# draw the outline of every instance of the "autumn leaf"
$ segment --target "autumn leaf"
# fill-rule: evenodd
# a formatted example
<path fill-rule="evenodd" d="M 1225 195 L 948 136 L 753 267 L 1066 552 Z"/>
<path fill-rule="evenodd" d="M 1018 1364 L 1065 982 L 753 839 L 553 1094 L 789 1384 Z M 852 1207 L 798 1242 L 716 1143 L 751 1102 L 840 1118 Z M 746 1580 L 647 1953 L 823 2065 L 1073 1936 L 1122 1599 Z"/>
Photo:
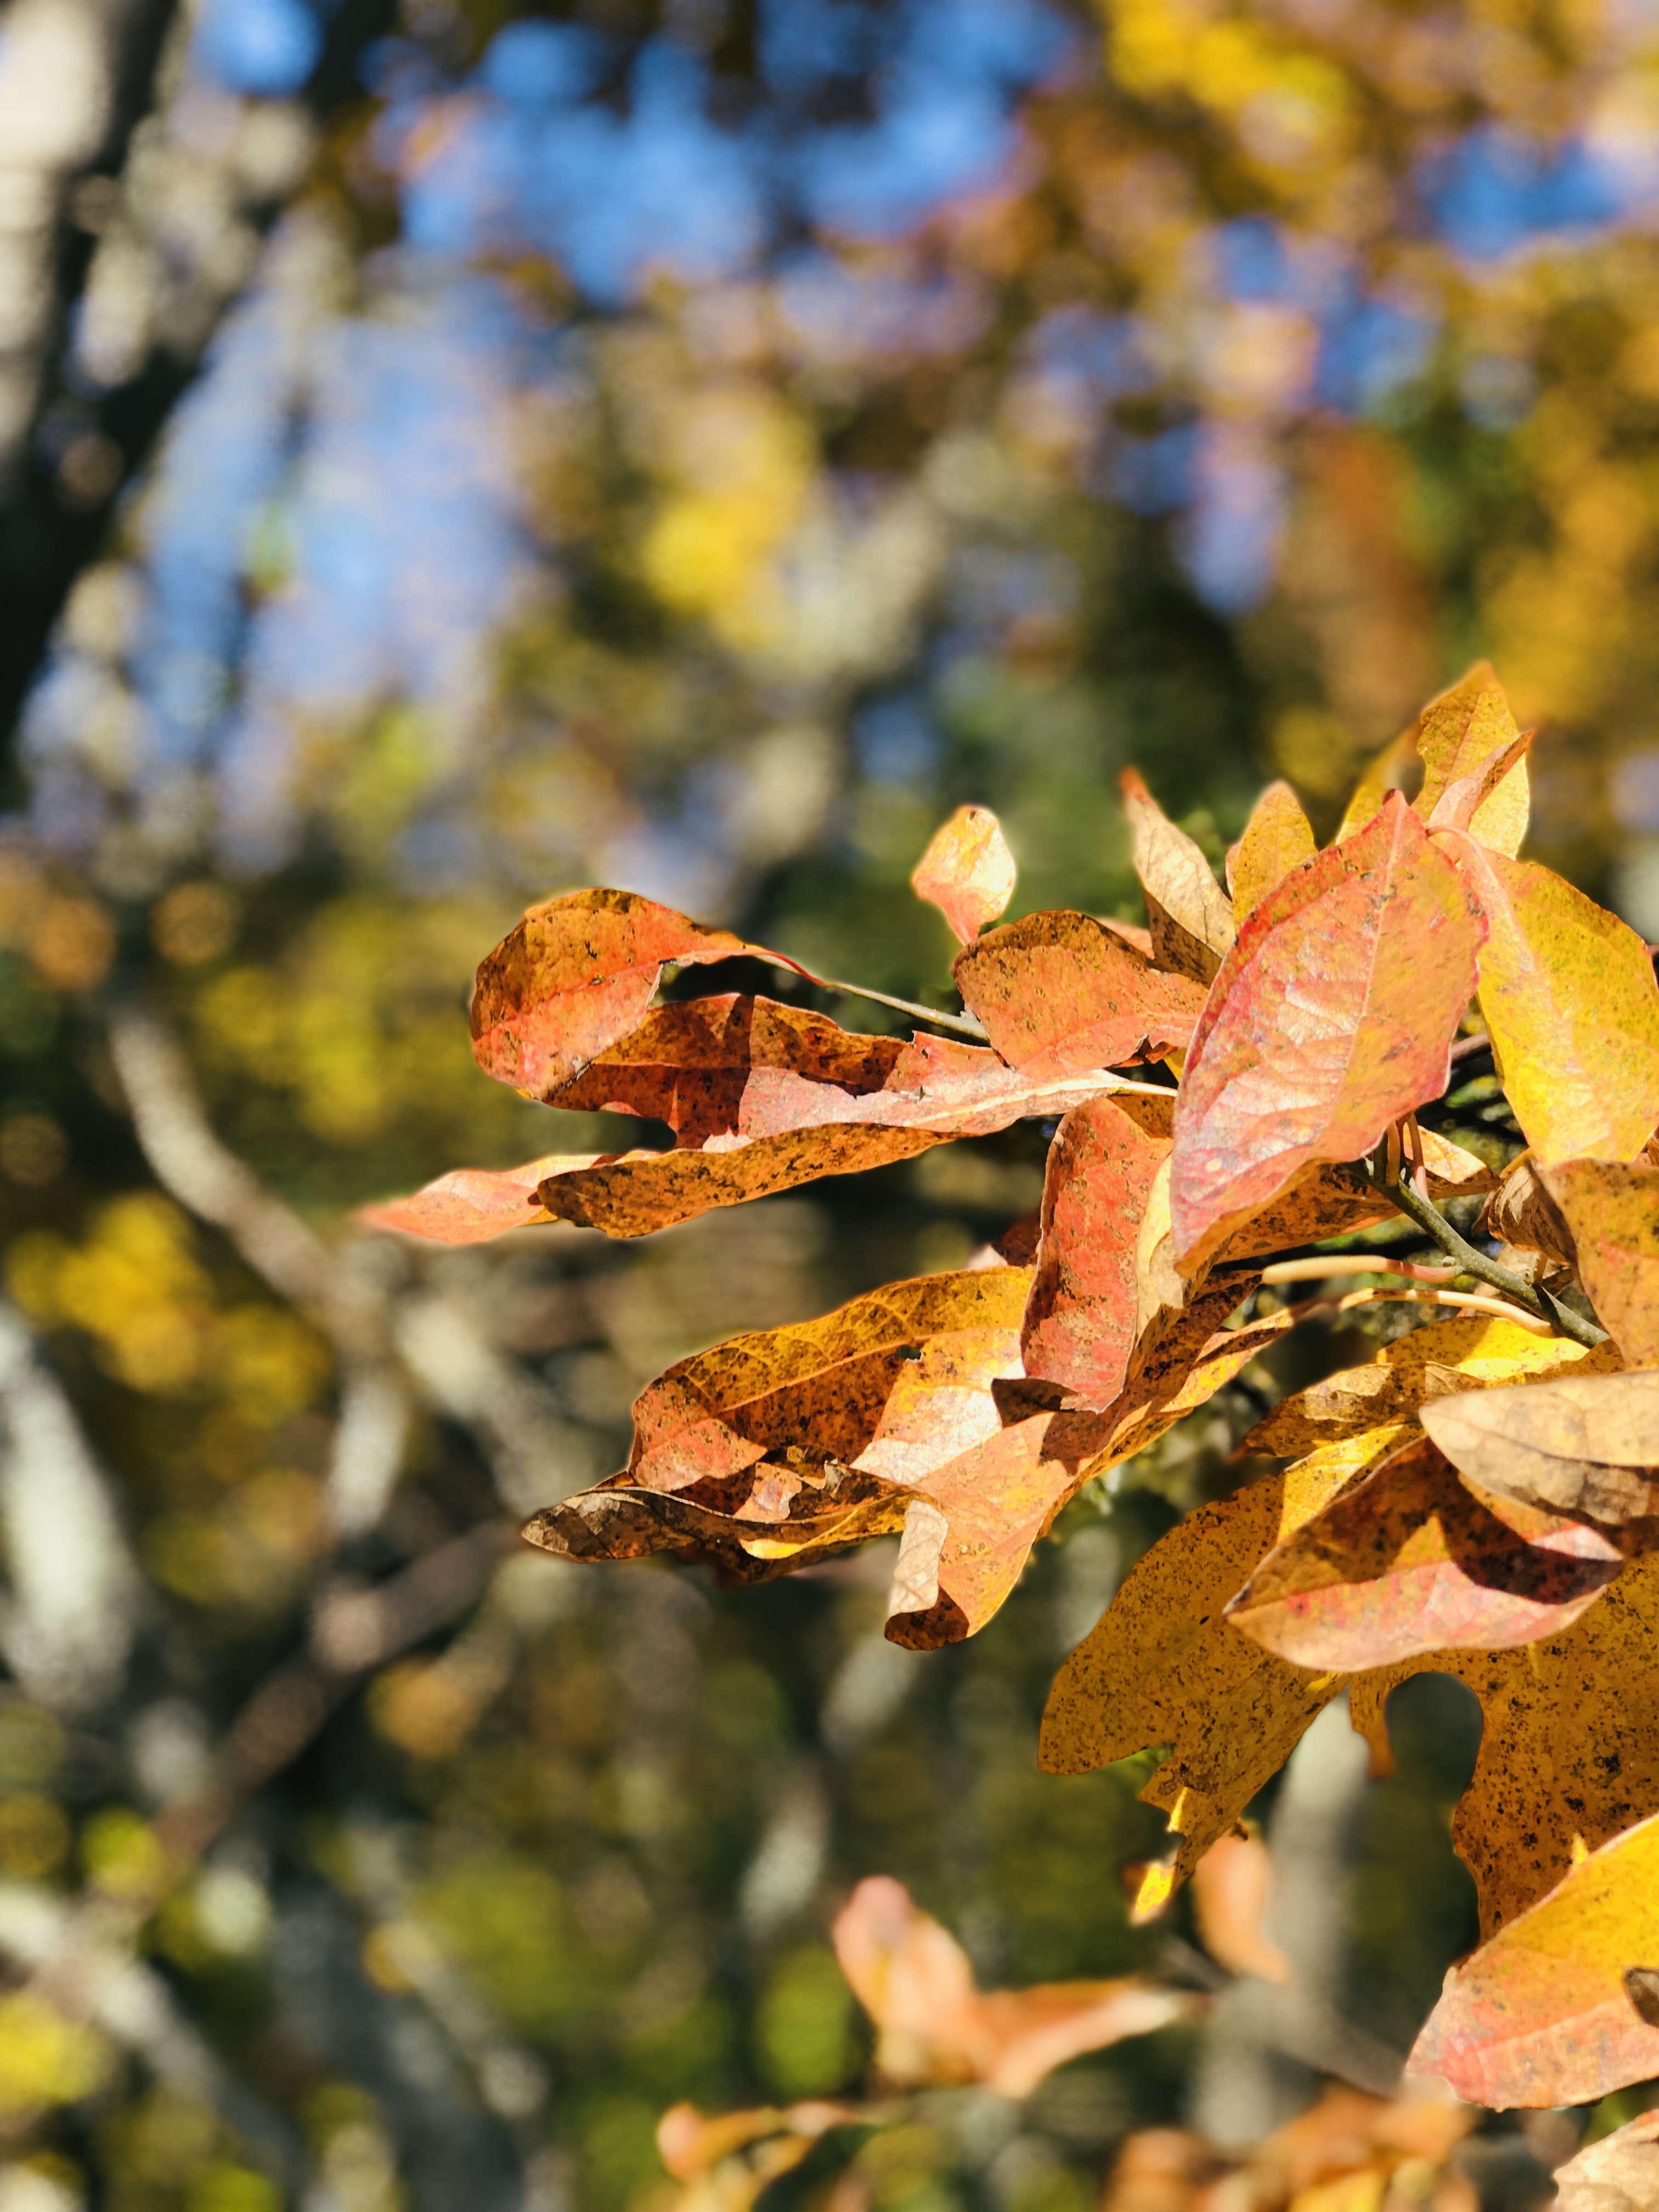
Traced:
<path fill-rule="evenodd" d="M 1631 1367 L 1659 1366 L 1659 1166 L 1579 1160 L 1540 1171 L 1540 1180 L 1565 1224 L 1579 1279 L 1596 1314 Z"/>
<path fill-rule="evenodd" d="M 960 807 L 933 835 L 909 879 L 918 896 L 939 908 L 956 936 L 965 945 L 970 945 L 985 923 L 994 921 L 1005 911 L 1017 884 L 1017 866 L 995 815 L 988 809 L 972 805 Z"/>
<path fill-rule="evenodd" d="M 1445 1090 L 1451 1043 L 1473 990 L 1482 929 L 1455 872 L 1402 799 L 1392 793 L 1370 824 L 1297 871 L 1255 908 L 1219 972 L 1194 1036 L 1181 1082 L 1172 1164 L 1171 1205 L 1176 1252 L 1183 1266 L 1196 1264 L 1316 1160 L 1354 1161 L 1372 1150 L 1389 1124 Z"/>
<path fill-rule="evenodd" d="M 1659 2200 L 1659 2111 L 1650 2111 L 1583 2149 L 1555 2172 L 1554 2212 L 1648 2212 Z"/>
<path fill-rule="evenodd" d="M 1454 685 L 1423 709 L 1417 732 L 1417 750 L 1425 774 L 1415 806 L 1425 819 L 1468 829 L 1481 844 L 1511 859 L 1518 853 L 1528 824 L 1529 790 L 1522 741 L 1504 693 L 1488 662 L 1478 662 Z"/>
<path fill-rule="evenodd" d="M 1626 1163 L 1635 1158 L 1659 1122 L 1659 990 L 1643 940 L 1627 926 L 1546 867 L 1507 859 L 1461 832 L 1440 831 L 1436 841 L 1453 856 L 1489 927 L 1480 953 L 1480 1002 L 1506 1096 L 1540 1168 L 1581 1158 Z"/>
<path fill-rule="evenodd" d="M 805 2160 L 819 2138 L 834 2128 L 857 2124 L 866 2117 L 862 2107 L 811 2100 L 782 2109 L 762 2108 L 706 2118 L 689 2104 L 678 2104 L 663 2115 L 657 2130 L 657 2149 L 670 2173 L 687 2185 L 675 2201 L 675 2212 L 747 2212 L 768 2187 Z"/>
<path fill-rule="evenodd" d="M 1651 1656 L 1659 1634 L 1659 1553 L 1635 1559 L 1595 1606 L 1564 1633 L 1519 1650 L 1485 1652 L 1443 1650 L 1351 1679 L 1352 1723 L 1370 1741 L 1382 1771 L 1388 1759 L 1386 1701 L 1399 1685 L 1421 1671 L 1449 1674 L 1467 1685 L 1482 1706 L 1483 1729 L 1474 1774 L 1453 1819 L 1453 1844 L 1475 1878 L 1483 1937 L 1491 1935 L 1552 1890 L 1583 1848 L 1593 1850 L 1659 1809 L 1659 1675 Z"/>
<path fill-rule="evenodd" d="M 1131 768 L 1121 772 L 1119 788 L 1132 833 L 1132 860 L 1146 901 L 1153 961 L 1157 966 L 1207 986 L 1237 933 L 1232 908 L 1197 843 L 1165 817 L 1138 773 Z"/>
<path fill-rule="evenodd" d="M 833 1942 L 842 1972 L 878 2029 L 877 2071 L 888 2081 L 904 2087 L 976 2081 L 1006 2098 L 1024 2099 L 1056 2067 L 1079 2055 L 1168 2025 L 1194 2010 L 1194 1998 L 1132 1978 L 1041 1985 L 1020 1990 L 980 1992 L 966 1954 L 942 1926 L 918 1909 L 901 1884 L 889 1877 L 874 1875 L 860 1883 L 834 1926 Z"/>
<path fill-rule="evenodd" d="M 1087 915 L 1064 910 L 1035 914 L 988 933 L 957 957 L 952 972 L 965 1006 L 982 1023 L 990 1042 L 1007 1062 L 1033 1073 L 1076 1072 L 1158 1059 L 1188 1042 L 1203 1004 L 1204 990 L 1182 975 L 1162 973 L 1116 931 Z"/>
<path fill-rule="evenodd" d="M 1508 1923 L 1464 1965 L 1453 1972 L 1407 2062 L 1411 2072 L 1443 2077 L 1467 2100 L 1498 2109 L 1580 2105 L 1659 2073 L 1659 2031 L 1644 2021 L 1631 2002 L 1624 1983 L 1626 1969 L 1659 1960 L 1659 1816 L 1641 1820 L 1572 1866 L 1549 1894 Z"/>
<path fill-rule="evenodd" d="M 1287 1396 L 1246 1436 L 1240 1449 L 1290 1458 L 1390 1421 L 1420 1422 L 1424 1401 L 1453 1394 L 1508 1384 L 1570 1367 L 1586 1375 L 1616 1373 L 1620 1361 L 1610 1343 L 1589 1351 L 1564 1338 L 1538 1336 L 1501 1317 L 1461 1317 L 1436 1322 L 1379 1347 L 1370 1360 Z"/>
<path fill-rule="evenodd" d="M 1433 1443 L 1421 1437 L 1407 1443 L 1270 1552 L 1225 1609 L 1230 1622 L 1278 1656 L 1311 1668 L 1355 1673 L 1436 1649 L 1462 1647 L 1488 1650 L 1529 1643 L 1567 1626 L 1598 1597 L 1624 1564 L 1617 1549 L 1572 1522 L 1557 1520 L 1547 1528 L 1548 1547 L 1524 1539 L 1476 1500 Z M 1427 1420 L 1441 1405 L 1489 1401 L 1444 1400 L 1423 1409 Z M 1496 1390 L 1492 1403 L 1526 1394 Z"/>
<path fill-rule="evenodd" d="M 1373 820 L 1390 792 L 1411 787 L 1413 778 L 1420 779 L 1421 766 L 1418 751 L 1419 724 L 1414 722 L 1371 758 L 1362 775 L 1338 827 L 1336 842 L 1345 842 Z"/>
<path fill-rule="evenodd" d="M 1071 1110 L 1050 1146 L 1045 1177 L 1036 1273 L 1025 1316 L 1023 1350 L 1026 1372 L 1062 1383 L 1078 1403 L 1103 1410 L 1122 1391 L 1138 1327 L 1138 1237 L 1158 1166 L 1169 1156 L 1174 1093 L 1166 1103 L 1152 1098 L 1098 1099 Z"/>
<path fill-rule="evenodd" d="M 1213 1254 L 1212 1265 L 1262 1256 L 1345 1236 L 1398 1218 L 1391 1200 L 1378 1193 L 1357 1164 L 1322 1162 L 1303 1170 L 1279 1194 L 1240 1224 Z M 1434 1132 L 1420 1131 L 1430 1197 L 1438 1199 L 1478 1195 L 1492 1188 L 1496 1179 L 1484 1161 Z"/>
<path fill-rule="evenodd" d="M 607 1155 L 549 1156 L 507 1170 L 452 1170 L 410 1196 L 358 1209 L 355 1218 L 364 1227 L 397 1231 L 446 1244 L 465 1245 L 490 1240 L 514 1229 L 547 1224 L 554 1218 L 543 1207 L 536 1193 L 544 1180 L 591 1168 Z"/>
<path fill-rule="evenodd" d="M 1263 1935 L 1261 1924 L 1272 1890 L 1272 1859 L 1267 1846 L 1258 1835 L 1233 1831 L 1220 1838 L 1197 1863 L 1191 1876 L 1194 1917 L 1200 1939 L 1210 1956 L 1233 1975 L 1251 1975 L 1282 1984 L 1291 1978 L 1289 1961 Z"/>
<path fill-rule="evenodd" d="M 1577 1255 L 1572 1233 L 1530 1152 L 1526 1151 L 1508 1165 L 1477 1224 L 1479 1233 L 1496 1238 L 1510 1246 L 1540 1252 L 1559 1267 L 1577 1269 Z"/>
<path fill-rule="evenodd" d="M 1279 780 L 1264 788 L 1239 840 L 1228 856 L 1234 916 L 1240 926 L 1253 908 L 1294 869 L 1313 858 L 1317 847 L 1311 826 L 1290 785 Z"/>
<path fill-rule="evenodd" d="M 665 963 L 692 964 L 754 951 L 728 932 L 707 930 L 672 910 L 631 892 L 600 889 L 574 891 L 533 907 L 478 967 L 471 1012 L 475 1058 L 485 1074 L 543 1098 L 636 1025 L 651 1005 Z"/>
<path fill-rule="evenodd" d="M 1439 1448 L 1482 1496 L 1594 1522 L 1605 1529 L 1620 1529 L 1659 1513 L 1659 1371 L 1650 1370 L 1624 1374 L 1565 1375 L 1550 1381 L 1474 1395 L 1442 1397 L 1422 1409 L 1423 1425 Z"/>
<path fill-rule="evenodd" d="M 1321 1509 L 1346 1482 L 1394 1448 L 1403 1431 L 1397 1424 L 1324 1448 L 1284 1474 L 1262 1478 L 1217 1504 L 1200 1508 L 1163 1537 L 1139 1561 L 1094 1630 L 1060 1669 L 1042 1718 L 1038 1763 L 1051 1772 L 1085 1771 L 1156 1745 L 1172 1747 L 1139 1796 L 1167 1814 L 1178 1846 L 1162 1882 L 1178 1887 L 1209 1849 L 1233 1828 L 1250 1801 L 1284 1762 L 1316 1715 L 1342 1686 L 1340 1678 L 1289 1663 L 1237 1632 L 1224 1620 L 1225 1604 L 1267 1552 Z"/>

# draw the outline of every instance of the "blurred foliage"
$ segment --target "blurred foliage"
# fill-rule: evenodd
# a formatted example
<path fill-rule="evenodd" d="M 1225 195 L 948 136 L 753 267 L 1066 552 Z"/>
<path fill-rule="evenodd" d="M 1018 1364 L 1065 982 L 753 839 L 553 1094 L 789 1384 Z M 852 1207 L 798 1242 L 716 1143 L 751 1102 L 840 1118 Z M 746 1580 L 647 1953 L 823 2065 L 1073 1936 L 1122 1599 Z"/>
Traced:
<path fill-rule="evenodd" d="M 1116 1869 L 1158 1848 L 1133 1772 L 1041 1778 L 1032 1753 L 1047 1679 L 1148 1541 L 1231 1480 L 1225 1454 L 1291 1369 L 1255 1377 L 1066 1516 L 1006 1611 L 972 1644 L 923 1657 L 881 1641 L 882 1556 L 740 1595 L 671 1570 L 616 1573 L 466 1547 L 619 1462 L 636 1390 L 689 1350 L 965 1257 L 1036 1200 L 1042 1137 L 1033 1129 L 689 1225 L 636 1250 L 560 1229 L 479 1254 L 416 1254 L 353 1232 L 348 1208 L 449 1165 L 606 1146 L 619 1125 L 532 1109 L 472 1069 L 464 1009 L 471 967 L 533 896 L 614 881 L 749 931 L 823 973 L 948 1004 L 947 933 L 905 881 L 933 824 L 969 799 L 998 809 L 1023 869 L 1014 912 L 1055 903 L 1135 914 L 1115 773 L 1131 760 L 1217 860 L 1267 774 L 1288 775 L 1328 826 L 1360 761 L 1478 651 L 1538 722 L 1534 848 L 1659 936 L 1659 276 L 1655 54 L 1644 18 L 1600 7 L 1114 0 L 1099 13 L 1007 0 L 587 0 L 531 18 L 490 0 L 406 0 L 262 248 L 237 230 L 230 183 L 293 110 L 282 38 L 306 31 L 302 0 L 218 0 L 177 33 L 159 107 L 98 239 L 74 374 L 113 385 L 166 305 L 170 252 L 244 252 L 247 277 L 163 448 L 75 590 L 15 738 L 27 787 L 0 841 L 0 1232 L 15 1326 L 0 1341 L 8 1690 L 0 1709 L 0 2212 L 647 2212 L 667 2203 L 656 2117 L 851 2088 L 868 2053 L 823 1942 L 833 1905 L 865 1873 L 896 1875 L 997 1982 L 1206 1968 L 1186 1922 L 1132 1931 Z M 870 2141 L 837 2192 L 810 2159 L 777 2199 L 891 2212 L 1073 2212 L 1094 2200 L 1121 2137 L 1221 2110 L 1225 2040 L 1183 2029 L 1076 2063 L 1018 2108 L 986 2097 Z M 1468 1722 L 1406 1694 L 1398 1776 L 1358 1789 L 1334 1999 L 1398 2048 L 1474 1927 L 1446 1831 Z M 1268 2054 L 1249 2090 L 1261 2136 L 1314 2095 L 1317 2054 Z M 1482 2167 L 1487 2203 L 1525 2206 L 1542 2169 L 1514 2136 Z M 183 1078 L 122 1047 L 135 1008 L 179 1042 Z"/>

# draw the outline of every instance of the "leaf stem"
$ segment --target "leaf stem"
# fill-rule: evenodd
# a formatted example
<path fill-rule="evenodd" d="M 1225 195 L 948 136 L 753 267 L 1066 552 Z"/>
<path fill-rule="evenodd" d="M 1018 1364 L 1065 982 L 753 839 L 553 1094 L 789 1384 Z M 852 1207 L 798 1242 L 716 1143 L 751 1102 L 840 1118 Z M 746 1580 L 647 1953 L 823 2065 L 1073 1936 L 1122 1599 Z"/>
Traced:
<path fill-rule="evenodd" d="M 1364 1167 L 1370 1185 L 1422 1230 L 1465 1273 L 1495 1287 L 1508 1299 L 1534 1314 L 1551 1325 L 1558 1334 L 1591 1349 L 1606 1340 L 1606 1331 L 1582 1318 L 1540 1288 L 1528 1284 L 1517 1274 L 1495 1262 L 1464 1238 L 1453 1224 L 1395 1169 L 1395 1176 L 1376 1173 L 1369 1162 Z"/>
<path fill-rule="evenodd" d="M 819 977 L 786 955 L 768 951 L 759 956 L 777 967 L 794 972 L 820 989 L 876 1003 L 978 1042 L 987 1042 L 987 1033 L 982 1024 L 970 1014 L 952 1015 L 876 990 L 841 981 Z"/>

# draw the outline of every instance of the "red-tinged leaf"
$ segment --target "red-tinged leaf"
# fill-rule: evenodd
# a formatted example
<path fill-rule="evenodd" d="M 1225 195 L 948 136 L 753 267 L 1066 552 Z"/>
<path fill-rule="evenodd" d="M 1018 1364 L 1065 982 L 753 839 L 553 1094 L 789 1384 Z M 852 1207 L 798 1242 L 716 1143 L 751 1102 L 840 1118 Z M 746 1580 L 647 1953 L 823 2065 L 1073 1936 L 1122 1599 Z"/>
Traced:
<path fill-rule="evenodd" d="M 1491 665 L 1482 660 L 1423 710 L 1417 734 L 1417 751 L 1424 767 L 1424 781 L 1415 805 L 1424 818 L 1469 830 L 1483 844 L 1512 859 L 1518 852 L 1528 823 L 1529 789 L 1524 756 L 1530 732 L 1522 738 Z"/>
<path fill-rule="evenodd" d="M 1188 1044 L 1204 1001 L 1203 989 L 1186 977 L 1157 969 L 1115 929 L 1084 915 L 1063 910 L 1035 914 L 989 933 L 957 957 L 952 972 L 965 1005 L 983 1024 L 990 1042 L 1008 1063 L 1033 1073 L 1079 1072 L 1158 1059 Z"/>
<path fill-rule="evenodd" d="M 1480 1001 L 1506 1095 L 1540 1168 L 1581 1158 L 1617 1162 L 1634 1161 L 1659 1121 L 1659 992 L 1643 940 L 1625 924 L 1546 867 L 1508 859 L 1462 832 L 1441 831 L 1437 841 L 1455 860 L 1489 927 L 1480 956 Z"/>
<path fill-rule="evenodd" d="M 1644 1163 L 1628 1165 L 1585 1160 L 1542 1170 L 1540 1178 L 1566 1226 L 1570 1248 L 1583 1286 L 1601 1324 L 1607 1328 L 1630 1367 L 1659 1366 L 1659 1169 Z"/>
<path fill-rule="evenodd" d="M 1312 860 L 1317 847 L 1313 830 L 1291 785 L 1279 780 L 1268 785 L 1261 795 L 1239 841 L 1229 854 L 1229 875 L 1236 920 L 1240 925 L 1258 903 L 1296 868 Z"/>
<path fill-rule="evenodd" d="M 1659 2201 L 1659 2111 L 1650 2110 L 1581 2151 L 1554 2172 L 1557 2192 L 1553 2212 L 1650 2212 Z"/>
<path fill-rule="evenodd" d="M 1062 1384 L 1078 1404 L 1101 1410 L 1115 1401 L 1123 1389 L 1138 1322 L 1137 1241 L 1158 1165 L 1169 1155 L 1174 1094 L 1167 1103 L 1146 1097 L 1101 1098 L 1071 1110 L 1050 1146 L 1045 1179 L 1036 1271 L 1024 1320 L 1023 1354 L 1026 1373 Z"/>
<path fill-rule="evenodd" d="M 1133 862 L 1146 899 L 1153 960 L 1158 966 L 1207 986 L 1237 933 L 1231 906 L 1196 842 L 1165 817 L 1137 771 L 1130 768 L 1120 776 L 1120 793 L 1131 826 Z"/>
<path fill-rule="evenodd" d="M 1261 1925 L 1271 1893 L 1273 1873 L 1271 1856 L 1260 1836 L 1233 1832 L 1219 1838 L 1196 1864 L 1192 1879 L 1194 1905 L 1200 1936 L 1208 1954 L 1230 1972 L 1285 1984 L 1291 1978 L 1288 1959 L 1264 1937 Z"/>
<path fill-rule="evenodd" d="M 1508 1923 L 1453 1974 L 1407 2062 L 1411 2073 L 1439 2076 L 1470 2101 L 1501 2110 L 1583 2104 L 1659 2073 L 1659 2030 L 1644 2022 L 1626 1992 L 1625 1972 L 1659 1960 L 1659 1818 L 1649 1818 L 1588 1855 L 1541 1900 Z"/>
<path fill-rule="evenodd" d="M 1254 910 L 1221 969 L 1196 1030 L 1181 1084 L 1171 1171 L 1171 1207 L 1176 1254 L 1185 1267 L 1214 1250 L 1316 1160 L 1353 1161 L 1371 1150 L 1389 1124 L 1445 1090 L 1451 1044 L 1472 992 L 1483 927 L 1456 874 L 1402 799 L 1391 793 L 1372 823 L 1288 878 Z"/>
<path fill-rule="evenodd" d="M 665 963 L 689 964 L 721 959 L 754 950 L 728 932 L 708 930 L 669 908 L 633 893 L 597 888 L 568 893 L 533 907 L 479 966 L 471 1011 L 475 1057 L 484 1073 L 541 1098 L 580 1073 L 595 1056 L 636 1026 L 650 1006 Z"/>
<path fill-rule="evenodd" d="M 1608 1531 L 1631 1529 L 1659 1514 L 1659 1370 L 1608 1375 L 1568 1374 L 1516 1388 L 1440 1398 L 1422 1409 L 1424 1426 L 1451 1462 L 1490 1502 L 1504 1499 L 1545 1514 L 1565 1515 Z"/>
<path fill-rule="evenodd" d="M 1021 1990 L 980 1992 L 966 1954 L 943 1927 L 917 1908 L 899 1882 L 877 1875 L 860 1882 L 836 1923 L 832 1938 L 842 1970 L 878 2029 L 877 2069 L 888 2081 L 902 2087 L 977 2081 L 1003 2097 L 1024 2098 L 1057 2066 L 1079 2055 L 1167 2025 L 1193 2010 L 1193 1998 L 1133 1979 L 1047 1984 Z"/>
<path fill-rule="evenodd" d="M 911 884 L 919 897 L 938 907 L 960 942 L 969 946 L 985 924 L 994 921 L 1005 911 L 1017 884 L 1017 866 L 995 815 L 988 809 L 972 805 L 961 807 L 933 836 L 912 874 Z"/>
<path fill-rule="evenodd" d="M 538 1188 L 546 1178 L 586 1169 L 605 1155 L 549 1156 L 514 1168 L 498 1170 L 465 1169 L 453 1170 L 409 1197 L 359 1209 L 355 1218 L 365 1227 L 392 1231 L 446 1244 L 464 1245 L 490 1240 L 514 1229 L 547 1224 L 553 1219 L 538 1200 Z"/>
<path fill-rule="evenodd" d="M 1457 1647 L 1490 1650 L 1529 1644 L 1565 1628 L 1592 1604 L 1624 1565 L 1617 1550 L 1577 1524 L 1558 1519 L 1550 1528 L 1551 1549 L 1528 1543 L 1478 1503 L 1432 1442 L 1420 1438 L 1406 1444 L 1268 1553 L 1225 1610 L 1230 1622 L 1280 1657 L 1310 1668 L 1352 1673 L 1393 1664 L 1415 1654 Z"/>

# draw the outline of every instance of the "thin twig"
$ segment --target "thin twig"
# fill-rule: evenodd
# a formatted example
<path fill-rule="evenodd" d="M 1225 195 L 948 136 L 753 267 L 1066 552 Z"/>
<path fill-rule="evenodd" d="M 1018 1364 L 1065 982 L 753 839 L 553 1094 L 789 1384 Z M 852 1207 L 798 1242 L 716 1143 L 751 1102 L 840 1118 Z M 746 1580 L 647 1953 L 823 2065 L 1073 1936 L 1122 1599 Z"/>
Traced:
<path fill-rule="evenodd" d="M 1439 1287 L 1384 1288 L 1352 1291 L 1335 1301 L 1335 1310 L 1340 1312 L 1366 1305 L 1387 1303 L 1417 1303 L 1438 1304 L 1505 1319 L 1535 1334 L 1553 1334 L 1553 1324 L 1547 1320 L 1504 1300 L 1486 1295 L 1455 1291 Z"/>
<path fill-rule="evenodd" d="M 1559 1334 L 1590 1349 L 1606 1340 L 1606 1331 L 1584 1320 L 1540 1288 L 1528 1285 L 1519 1275 L 1497 1263 L 1468 1242 L 1436 1207 L 1399 1174 L 1397 1145 L 1390 1143 L 1389 1158 L 1395 1173 L 1378 1175 L 1367 1162 L 1363 1167 L 1370 1185 L 1421 1229 L 1456 1264 L 1460 1272 L 1492 1285 L 1509 1301 L 1545 1321 Z"/>
<path fill-rule="evenodd" d="M 851 996 L 878 1004 L 981 1043 L 986 1042 L 988 1034 L 982 1024 L 969 1014 L 951 1015 L 876 990 L 836 980 L 820 977 L 786 955 L 767 951 L 757 956 L 777 967 L 797 974 L 822 990 Z"/>
<path fill-rule="evenodd" d="M 1462 1271 L 1454 1265 L 1435 1267 L 1378 1255 L 1360 1253 L 1320 1255 L 1275 1262 L 1262 1269 L 1261 1280 L 1266 1285 L 1317 1280 L 1336 1276 L 1378 1273 L 1423 1283 L 1449 1283 Z"/>

